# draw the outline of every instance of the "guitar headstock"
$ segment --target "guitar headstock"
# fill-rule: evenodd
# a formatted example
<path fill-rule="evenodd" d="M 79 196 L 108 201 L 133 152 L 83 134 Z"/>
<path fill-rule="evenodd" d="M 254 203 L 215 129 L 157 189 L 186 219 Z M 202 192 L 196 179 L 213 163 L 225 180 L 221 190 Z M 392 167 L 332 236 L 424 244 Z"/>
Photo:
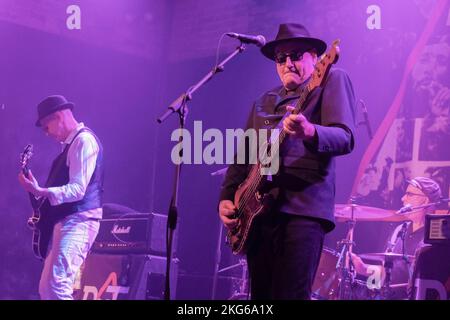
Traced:
<path fill-rule="evenodd" d="M 310 91 L 317 87 L 321 85 L 323 81 L 326 77 L 331 67 L 331 65 L 336 63 L 339 57 L 340 50 L 338 46 L 341 41 L 338 39 L 333 42 L 331 47 L 329 51 L 323 54 L 318 60 L 315 67 L 315 70 L 308 85 Z"/>
<path fill-rule="evenodd" d="M 20 156 L 20 163 L 22 171 L 27 171 L 27 168 L 29 161 L 31 158 L 33 154 L 33 146 L 32 144 L 28 144 L 24 149 Z"/>

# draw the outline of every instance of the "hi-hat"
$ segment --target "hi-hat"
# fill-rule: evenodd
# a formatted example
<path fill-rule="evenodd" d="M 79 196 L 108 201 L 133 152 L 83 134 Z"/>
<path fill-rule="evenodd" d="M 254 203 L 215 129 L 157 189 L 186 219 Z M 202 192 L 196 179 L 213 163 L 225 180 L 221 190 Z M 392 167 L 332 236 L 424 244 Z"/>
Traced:
<path fill-rule="evenodd" d="M 410 255 L 405 255 L 397 253 L 387 252 L 383 253 L 375 253 L 359 254 L 358 256 L 363 259 L 371 260 L 375 261 L 379 261 L 386 262 L 384 261 L 403 260 L 407 259 L 410 263 L 414 258 L 414 256 Z"/>
<path fill-rule="evenodd" d="M 342 222 L 354 220 L 357 221 L 380 221 L 397 222 L 405 220 L 405 216 L 395 214 L 395 211 L 380 208 L 364 206 L 353 204 L 335 204 L 335 217 L 337 221 Z"/>

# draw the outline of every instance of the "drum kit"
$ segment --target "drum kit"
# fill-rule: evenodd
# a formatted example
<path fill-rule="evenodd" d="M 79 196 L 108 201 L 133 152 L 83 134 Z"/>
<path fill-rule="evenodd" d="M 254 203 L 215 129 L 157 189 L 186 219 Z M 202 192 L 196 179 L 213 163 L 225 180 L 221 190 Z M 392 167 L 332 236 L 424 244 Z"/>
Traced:
<path fill-rule="evenodd" d="M 395 261 L 403 260 L 411 263 L 414 257 L 402 254 L 389 252 L 371 253 L 362 254 L 358 255 L 362 260 L 370 262 L 380 263 L 384 266 L 385 276 L 384 281 L 379 280 L 376 285 L 369 284 L 369 280 L 363 281 L 356 278 L 356 272 L 351 257 L 353 253 L 354 242 L 353 237 L 356 222 L 360 221 L 371 222 L 405 222 L 405 216 L 399 215 L 392 211 L 379 208 L 358 205 L 353 202 L 349 204 L 335 204 L 335 217 L 337 222 L 347 223 L 347 234 L 345 238 L 338 242 L 338 251 L 328 248 L 324 248 L 322 252 L 312 289 L 312 298 L 318 300 L 390 300 L 392 291 L 399 287 L 406 287 L 408 284 L 391 284 L 390 277 Z"/>

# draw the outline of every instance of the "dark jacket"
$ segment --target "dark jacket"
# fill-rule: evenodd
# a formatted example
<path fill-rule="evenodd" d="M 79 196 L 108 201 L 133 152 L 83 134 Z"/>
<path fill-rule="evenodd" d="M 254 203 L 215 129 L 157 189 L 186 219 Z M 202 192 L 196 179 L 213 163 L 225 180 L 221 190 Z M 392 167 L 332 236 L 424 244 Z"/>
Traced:
<path fill-rule="evenodd" d="M 307 216 L 320 219 L 323 223 L 326 230 L 331 231 L 334 227 L 335 169 L 334 157 L 350 153 L 354 148 L 355 98 L 353 88 L 349 77 L 342 69 L 332 69 L 324 85 L 313 90 L 307 98 L 302 112 L 309 121 L 315 125 L 316 135 L 312 141 L 306 142 L 296 137 L 288 136 L 282 144 L 280 150 L 280 168 L 278 174 L 273 177 L 274 185 L 280 188 L 280 195 L 277 201 L 276 209 L 284 213 Z M 247 123 L 247 128 L 268 129 L 275 128 L 285 113 L 287 105 L 295 105 L 299 97 L 300 87 L 294 92 L 287 93 L 285 89 L 280 86 L 263 94 L 254 104 Z M 245 164 L 231 164 L 227 171 L 220 195 L 220 200 L 234 200 L 234 194 L 238 186 L 247 176 L 250 166 Z"/>

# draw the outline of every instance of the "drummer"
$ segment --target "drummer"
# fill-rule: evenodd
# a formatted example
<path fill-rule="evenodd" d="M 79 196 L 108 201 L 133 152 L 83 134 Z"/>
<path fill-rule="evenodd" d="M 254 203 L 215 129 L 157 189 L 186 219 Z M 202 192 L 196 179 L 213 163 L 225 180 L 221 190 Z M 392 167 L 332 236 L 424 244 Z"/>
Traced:
<path fill-rule="evenodd" d="M 414 255 L 416 251 L 423 245 L 424 233 L 425 215 L 434 213 L 436 206 L 429 207 L 404 213 L 407 220 L 396 227 L 389 238 L 387 243 L 386 252 L 391 252 L 406 255 Z M 438 202 L 441 198 L 441 190 L 437 182 L 429 178 L 423 177 L 417 177 L 408 181 L 408 186 L 404 195 L 401 199 L 405 208 L 412 208 Z M 413 269 L 412 263 L 402 259 L 394 260 L 394 264 L 391 273 L 391 284 L 397 284 L 408 283 Z M 385 271 L 383 267 L 371 265 L 364 263 L 360 257 L 352 253 L 352 262 L 355 268 L 356 273 L 363 276 L 369 276 L 373 274 L 375 268 L 381 268 L 382 282 L 385 278 Z M 400 292 L 394 291 L 390 299 L 402 299 L 407 298 L 406 287 Z"/>

